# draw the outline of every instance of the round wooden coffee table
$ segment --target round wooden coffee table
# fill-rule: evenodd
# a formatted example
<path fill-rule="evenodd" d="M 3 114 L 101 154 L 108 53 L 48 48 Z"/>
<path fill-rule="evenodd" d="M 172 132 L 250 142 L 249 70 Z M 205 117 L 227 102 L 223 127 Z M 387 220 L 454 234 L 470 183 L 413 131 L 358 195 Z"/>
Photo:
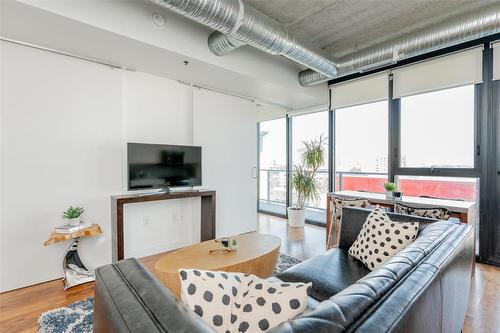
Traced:
<path fill-rule="evenodd" d="M 280 238 L 269 234 L 248 233 L 232 237 L 230 239 L 236 239 L 238 244 L 238 249 L 232 252 L 218 251 L 210 253 L 210 251 L 221 247 L 213 240 L 203 242 L 174 251 L 162 257 L 156 262 L 155 267 L 164 285 L 170 289 L 174 295 L 180 298 L 180 283 L 178 270 L 182 268 L 194 268 L 204 270 L 215 270 L 231 272 L 239 272 L 253 274 L 262 278 L 266 278 L 271 276 L 276 265 L 281 243 Z"/>

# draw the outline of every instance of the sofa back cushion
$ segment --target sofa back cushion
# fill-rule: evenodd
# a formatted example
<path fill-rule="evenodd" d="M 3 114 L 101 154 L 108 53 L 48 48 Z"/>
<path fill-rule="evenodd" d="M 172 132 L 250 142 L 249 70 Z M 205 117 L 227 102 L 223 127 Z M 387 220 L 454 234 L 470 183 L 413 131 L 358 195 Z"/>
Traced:
<path fill-rule="evenodd" d="M 342 214 L 342 221 L 340 231 L 340 238 L 338 247 L 347 250 L 352 246 L 362 228 L 365 221 L 372 210 L 368 209 L 349 207 L 344 207 Z M 426 228 L 430 224 L 431 224 L 439 220 L 392 213 L 386 213 L 392 221 L 399 222 L 418 222 L 420 231 Z"/>
<path fill-rule="evenodd" d="M 391 220 L 381 208 L 375 208 L 368 216 L 356 240 L 349 249 L 349 255 L 361 261 L 371 270 L 383 264 L 396 254 L 413 242 L 417 236 L 419 229 L 419 222 L 396 222 Z"/>

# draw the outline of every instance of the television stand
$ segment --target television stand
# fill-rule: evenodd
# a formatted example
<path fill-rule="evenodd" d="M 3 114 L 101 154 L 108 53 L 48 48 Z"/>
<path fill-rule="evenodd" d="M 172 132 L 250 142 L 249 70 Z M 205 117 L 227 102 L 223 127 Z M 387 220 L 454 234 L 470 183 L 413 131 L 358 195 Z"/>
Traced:
<path fill-rule="evenodd" d="M 169 187 L 166 187 L 156 192 L 152 192 L 140 193 L 136 195 L 139 197 L 154 195 L 161 195 L 166 193 L 170 193 L 171 191 Z"/>
<path fill-rule="evenodd" d="M 113 262 L 124 259 L 124 232 L 123 227 L 124 223 L 124 205 L 127 204 L 156 201 L 201 197 L 201 221 L 200 225 L 202 242 L 208 240 L 215 239 L 216 207 L 216 192 L 213 190 L 189 190 L 191 191 L 167 192 L 160 192 L 149 194 L 131 194 L 115 196 L 111 196 L 112 212 L 112 258 Z"/>

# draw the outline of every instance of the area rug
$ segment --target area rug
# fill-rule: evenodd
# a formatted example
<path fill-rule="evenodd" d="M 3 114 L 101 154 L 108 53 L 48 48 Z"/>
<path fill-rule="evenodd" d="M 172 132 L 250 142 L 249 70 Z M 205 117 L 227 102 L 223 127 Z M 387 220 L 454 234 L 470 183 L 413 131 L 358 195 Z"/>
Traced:
<path fill-rule="evenodd" d="M 93 298 L 87 298 L 87 299 L 75 302 L 67 306 L 48 311 L 41 314 L 38 320 L 38 333 L 92 333 L 93 329 Z M 280 253 L 278 259 L 273 275 L 275 276 L 288 268 L 293 266 L 301 262 L 299 259 Z"/>
<path fill-rule="evenodd" d="M 273 273 L 273 277 L 279 274 L 285 270 L 301 262 L 301 260 L 291 256 L 281 253 L 280 253 L 278 257 L 277 263 L 275 269 Z"/>
<path fill-rule="evenodd" d="M 58 308 L 41 314 L 38 320 L 38 332 L 43 333 L 91 333 L 93 330 L 93 298 L 88 298 L 83 300 L 75 302 L 65 307 Z"/>

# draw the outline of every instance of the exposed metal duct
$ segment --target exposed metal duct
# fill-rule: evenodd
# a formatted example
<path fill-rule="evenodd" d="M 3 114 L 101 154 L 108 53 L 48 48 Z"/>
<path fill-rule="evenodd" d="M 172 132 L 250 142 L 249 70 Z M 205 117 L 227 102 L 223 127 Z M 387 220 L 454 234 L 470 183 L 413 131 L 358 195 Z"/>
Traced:
<path fill-rule="evenodd" d="M 304 70 L 299 73 L 299 81 L 302 86 L 309 86 L 321 83 L 333 78 L 337 78 L 351 74 L 371 70 L 391 64 L 401 60 L 427 53 L 440 49 L 500 32 L 500 5 L 496 4 L 484 9 L 449 20 L 419 31 L 340 58 L 336 63 L 337 67 L 337 76 L 324 75 L 311 69 Z M 219 32 L 215 32 L 210 36 L 209 47 L 218 49 L 218 55 L 224 55 L 241 46 L 236 43 L 226 42 L 227 37 Z"/>
<path fill-rule="evenodd" d="M 209 35 L 208 42 L 208 47 L 214 54 L 219 56 L 223 56 L 242 46 L 246 45 L 245 43 L 216 31 Z"/>
<path fill-rule="evenodd" d="M 348 55 L 339 59 L 337 63 L 338 74 L 336 78 L 359 72 L 370 70 L 402 60 L 465 42 L 495 34 L 500 32 L 500 5 L 496 4 L 484 9 L 449 20 L 419 31 L 375 46 L 365 50 Z M 309 86 L 327 81 L 332 78 L 310 69 L 299 72 L 299 81 L 302 86 Z"/>
<path fill-rule="evenodd" d="M 239 0 L 150 0 L 156 3 L 234 38 L 239 41 L 275 55 L 281 55 L 290 59 L 326 76 L 331 77 L 335 76 L 337 72 L 335 64 L 321 53 L 298 42 L 293 35 L 281 27 L 278 23 Z"/>

